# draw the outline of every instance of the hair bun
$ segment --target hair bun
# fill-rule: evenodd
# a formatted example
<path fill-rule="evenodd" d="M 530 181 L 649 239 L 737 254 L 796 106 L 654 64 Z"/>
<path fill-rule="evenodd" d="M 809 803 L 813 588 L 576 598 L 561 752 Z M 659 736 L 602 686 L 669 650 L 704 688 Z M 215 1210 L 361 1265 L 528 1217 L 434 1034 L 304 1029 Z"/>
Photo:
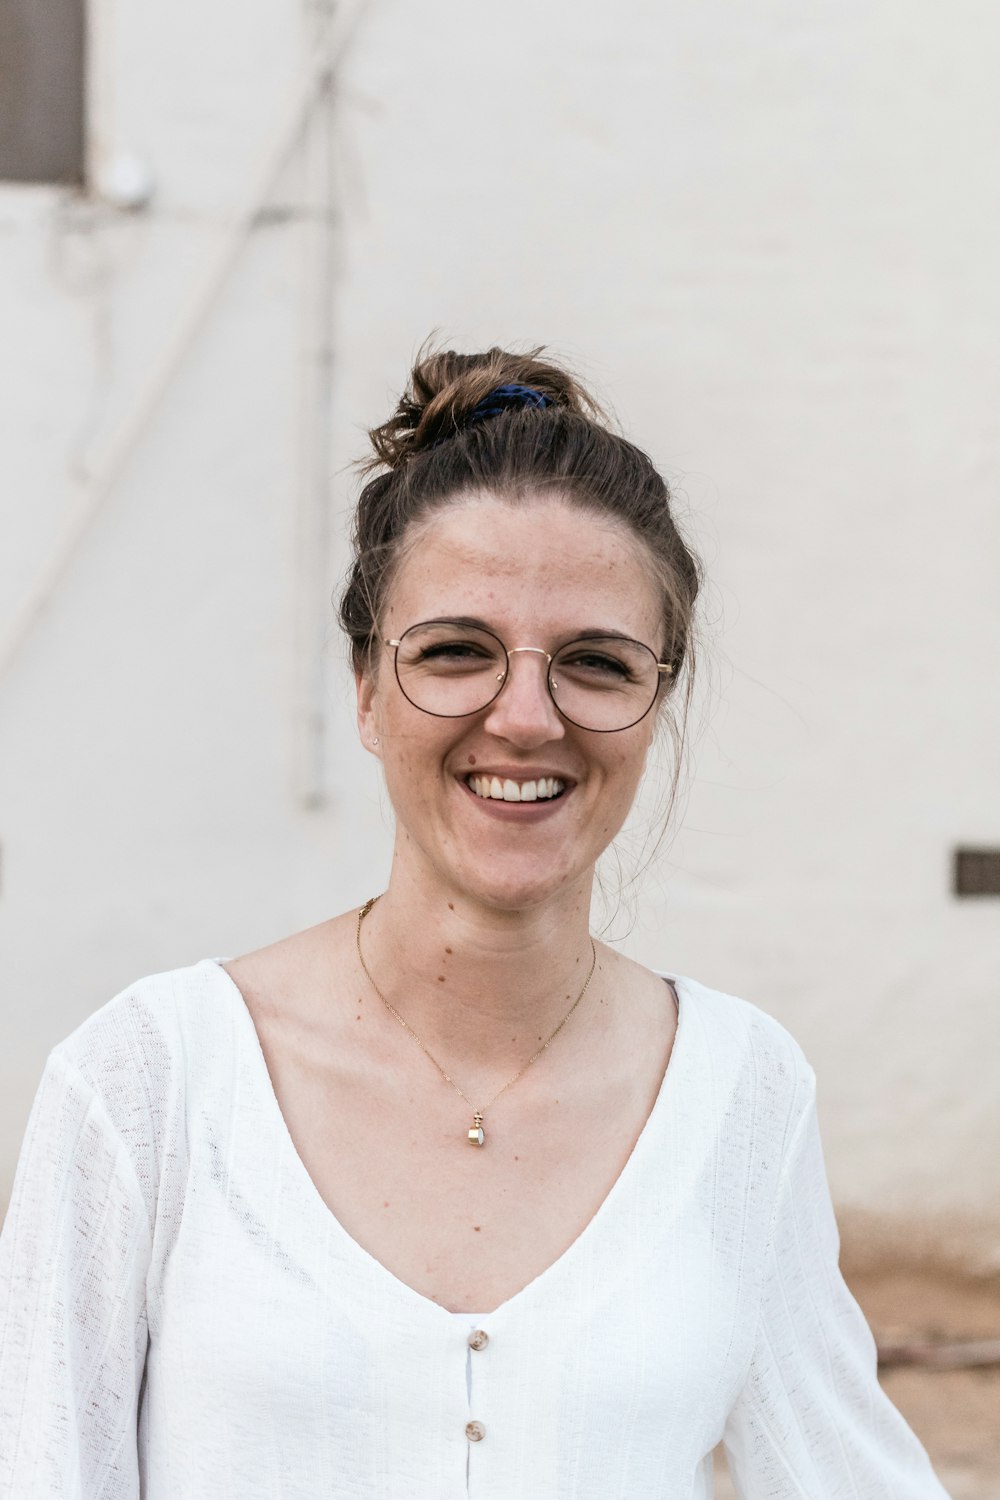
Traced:
<path fill-rule="evenodd" d="M 421 354 L 411 373 L 409 383 L 390 419 L 369 433 L 375 455 L 362 468 L 370 470 L 384 465 L 393 470 L 416 455 L 482 420 L 511 407 L 557 406 L 586 416 L 604 417 L 597 403 L 566 370 L 541 358 L 545 350 L 542 345 L 522 355 L 495 347 L 478 354 L 463 354 L 450 350 Z M 526 395 L 502 394 L 509 386 L 543 399 L 532 400 Z"/>

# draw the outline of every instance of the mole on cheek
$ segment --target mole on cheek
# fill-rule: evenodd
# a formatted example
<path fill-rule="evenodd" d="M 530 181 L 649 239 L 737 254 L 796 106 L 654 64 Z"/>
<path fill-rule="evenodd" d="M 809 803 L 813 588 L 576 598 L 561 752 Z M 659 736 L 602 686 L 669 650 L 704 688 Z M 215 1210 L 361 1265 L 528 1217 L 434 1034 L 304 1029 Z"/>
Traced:
<path fill-rule="evenodd" d="M 475 755 L 471 754 L 468 757 L 468 763 L 473 766 L 477 763 Z"/>

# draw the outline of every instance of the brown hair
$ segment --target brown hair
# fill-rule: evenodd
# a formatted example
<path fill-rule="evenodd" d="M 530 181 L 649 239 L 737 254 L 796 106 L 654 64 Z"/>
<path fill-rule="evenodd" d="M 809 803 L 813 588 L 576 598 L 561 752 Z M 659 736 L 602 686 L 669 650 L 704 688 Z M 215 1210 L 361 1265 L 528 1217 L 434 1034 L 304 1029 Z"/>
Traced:
<path fill-rule="evenodd" d="M 417 361 L 407 388 L 389 420 L 369 433 L 375 455 L 362 462 L 363 473 L 382 470 L 363 487 L 356 510 L 352 536 L 354 559 L 340 602 L 340 621 L 351 642 L 354 667 L 363 669 L 378 638 L 377 623 L 411 526 L 462 495 L 489 494 L 519 501 L 541 488 L 554 488 L 562 497 L 625 525 L 644 545 L 664 589 L 665 648 L 676 678 L 689 652 L 693 612 L 701 575 L 699 563 L 680 535 L 671 512 L 669 488 L 645 453 L 612 430 L 599 406 L 566 369 L 540 359 L 542 348 L 523 355 L 493 348 L 481 354 L 433 353 Z M 489 419 L 469 423 L 475 407 L 498 387 L 515 382 L 540 392 L 554 403 L 543 408 L 508 409 Z"/>
<path fill-rule="evenodd" d="M 566 369 L 543 358 L 542 347 L 523 355 L 493 348 L 483 353 L 429 352 L 421 355 L 392 417 L 369 433 L 375 454 L 362 464 L 363 473 L 373 473 L 360 494 L 353 525 L 353 563 L 340 600 L 340 622 L 350 640 L 355 670 L 368 668 L 378 639 L 378 623 L 396 569 L 419 521 L 463 496 L 488 494 L 515 503 L 528 500 L 542 488 L 626 527 L 641 544 L 661 588 L 665 659 L 674 672 L 662 678 L 661 704 L 670 698 L 681 711 L 669 718 L 676 750 L 670 802 L 676 789 L 693 676 L 694 608 L 701 580 L 700 564 L 681 536 L 672 513 L 669 488 L 646 453 L 614 431 L 598 404 Z M 489 395 L 506 384 L 524 385 L 550 398 L 551 405 L 505 409 L 481 421 L 474 409 Z"/>

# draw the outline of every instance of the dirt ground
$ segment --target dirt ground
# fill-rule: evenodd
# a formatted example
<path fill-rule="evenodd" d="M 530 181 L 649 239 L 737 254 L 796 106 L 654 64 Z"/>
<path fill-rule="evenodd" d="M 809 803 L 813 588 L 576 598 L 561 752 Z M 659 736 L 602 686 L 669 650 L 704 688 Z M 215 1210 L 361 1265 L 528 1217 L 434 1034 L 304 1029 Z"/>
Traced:
<path fill-rule="evenodd" d="M 939 1478 L 953 1500 L 1000 1500 L 1000 1366 L 976 1369 L 927 1370 L 916 1367 L 885 1368 L 881 1375 L 883 1387 L 927 1448 Z M 1000 1285 L 975 1284 L 909 1272 L 851 1277 L 851 1286 L 879 1342 L 977 1340 L 1000 1338 Z M 720 1454 L 718 1463 L 717 1500 L 733 1500 L 734 1494 Z"/>

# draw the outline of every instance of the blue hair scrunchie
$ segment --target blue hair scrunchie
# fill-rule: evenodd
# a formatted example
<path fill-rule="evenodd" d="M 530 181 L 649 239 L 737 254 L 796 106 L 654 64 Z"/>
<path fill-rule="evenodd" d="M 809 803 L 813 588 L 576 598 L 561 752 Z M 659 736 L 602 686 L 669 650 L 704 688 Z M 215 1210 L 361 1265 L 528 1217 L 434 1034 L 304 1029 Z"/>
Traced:
<path fill-rule="evenodd" d="M 516 383 L 512 383 L 498 387 L 481 400 L 472 410 L 467 420 L 469 425 L 478 421 L 496 416 L 509 409 L 526 408 L 544 408 L 555 404 L 552 398 L 539 390 Z"/>
<path fill-rule="evenodd" d="M 469 414 L 462 428 L 444 434 L 429 445 L 433 450 L 473 424 L 500 415 L 503 411 L 524 408 L 544 408 L 556 404 L 553 398 L 536 389 L 515 383 L 511 383 L 496 388 L 478 402 Z"/>

